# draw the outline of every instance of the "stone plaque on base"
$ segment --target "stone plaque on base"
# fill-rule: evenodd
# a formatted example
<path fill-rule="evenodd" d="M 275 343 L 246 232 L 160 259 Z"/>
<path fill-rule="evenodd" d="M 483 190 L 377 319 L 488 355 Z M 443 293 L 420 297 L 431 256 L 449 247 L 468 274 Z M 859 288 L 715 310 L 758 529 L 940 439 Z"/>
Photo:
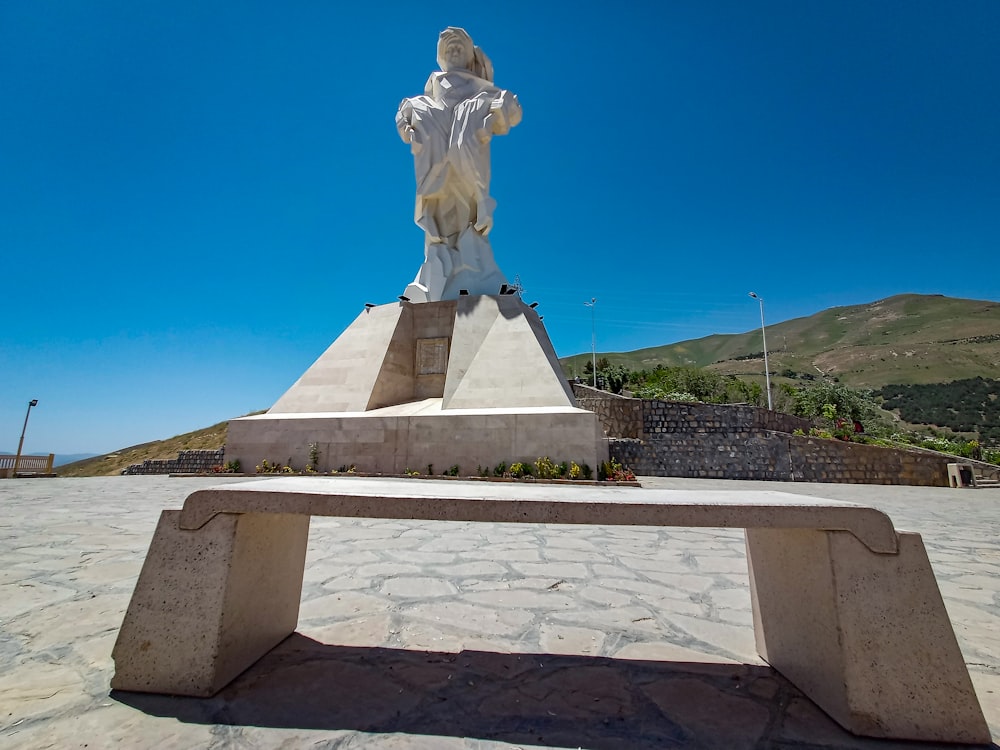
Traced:
<path fill-rule="evenodd" d="M 428 375 L 443 374 L 447 373 L 448 353 L 448 337 L 430 338 L 418 339 L 416 343 L 416 357 L 417 375 Z"/>

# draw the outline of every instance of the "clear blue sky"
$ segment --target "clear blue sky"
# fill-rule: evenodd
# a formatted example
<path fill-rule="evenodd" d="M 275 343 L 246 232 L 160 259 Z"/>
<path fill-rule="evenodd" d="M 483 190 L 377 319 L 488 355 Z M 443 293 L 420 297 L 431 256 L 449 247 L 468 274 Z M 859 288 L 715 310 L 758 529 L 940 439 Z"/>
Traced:
<path fill-rule="evenodd" d="M 365 302 L 394 302 L 422 261 L 422 233 L 412 222 L 414 180 L 411 157 L 392 122 L 400 99 L 420 92 L 435 63 L 436 34 L 447 25 L 464 26 L 494 62 L 497 84 L 518 93 L 525 111 L 522 125 L 493 143 L 493 195 L 499 201 L 492 241 L 499 265 L 536 302 L 560 356 L 590 350 L 591 312 L 583 303 L 595 296 L 598 351 L 621 351 L 755 328 L 760 322 L 750 289 L 763 296 L 769 323 L 905 292 L 1000 300 L 1000 69 L 998 0 L 755 0 L 647 2 L 214 2 L 210 0 L 7 0 L 0 4 L 0 313 L 0 449 L 15 449 L 28 399 L 35 398 L 25 449 L 40 452 L 102 452 L 167 437 L 271 405 L 357 315 Z"/>

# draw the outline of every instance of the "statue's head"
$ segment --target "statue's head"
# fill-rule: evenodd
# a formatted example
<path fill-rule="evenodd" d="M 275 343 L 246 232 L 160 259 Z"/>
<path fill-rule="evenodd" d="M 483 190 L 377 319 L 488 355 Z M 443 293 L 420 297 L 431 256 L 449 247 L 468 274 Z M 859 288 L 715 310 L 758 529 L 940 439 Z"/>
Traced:
<path fill-rule="evenodd" d="M 437 51 L 437 61 L 441 69 L 445 71 L 460 69 L 471 70 L 474 57 L 474 44 L 469 34 L 463 29 L 456 27 L 448 27 L 440 34 Z"/>
<path fill-rule="evenodd" d="M 449 27 L 440 33 L 437 51 L 437 61 L 442 71 L 466 70 L 481 78 L 493 82 L 493 72 L 492 63 L 479 47 L 475 46 L 470 35 L 463 28 Z"/>

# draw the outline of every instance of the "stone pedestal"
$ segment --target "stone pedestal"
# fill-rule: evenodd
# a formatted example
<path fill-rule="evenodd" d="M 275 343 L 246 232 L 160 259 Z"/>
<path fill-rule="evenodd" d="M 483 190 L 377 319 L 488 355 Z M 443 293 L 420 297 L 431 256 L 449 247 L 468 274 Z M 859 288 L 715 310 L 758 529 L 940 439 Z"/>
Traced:
<path fill-rule="evenodd" d="M 238 459 L 247 471 L 265 459 L 300 468 L 310 463 L 310 444 L 318 446 L 320 472 L 353 465 L 361 472 L 401 473 L 407 469 L 427 474 L 428 464 L 439 474 L 457 464 L 464 475 L 502 462 L 531 462 L 544 455 L 556 462 L 588 463 L 594 469 L 607 458 L 607 443 L 596 414 L 578 408 L 539 316 L 515 295 L 467 295 L 454 300 L 416 304 L 401 302 L 367 308 L 266 414 L 230 421 L 226 450 L 227 460 Z"/>

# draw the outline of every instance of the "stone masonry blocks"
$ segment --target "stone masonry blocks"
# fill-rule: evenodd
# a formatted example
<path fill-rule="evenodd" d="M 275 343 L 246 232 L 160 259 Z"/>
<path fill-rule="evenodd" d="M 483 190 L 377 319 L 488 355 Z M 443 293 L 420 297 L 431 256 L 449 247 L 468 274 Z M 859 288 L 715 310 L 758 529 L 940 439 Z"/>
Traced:
<path fill-rule="evenodd" d="M 610 438 L 610 455 L 640 475 L 764 480 L 948 486 L 946 456 L 791 434 L 796 430 L 809 431 L 809 421 L 757 407 L 656 401 L 627 398 L 597 391 L 577 383 L 573 386 L 581 405 L 597 413 Z"/>

